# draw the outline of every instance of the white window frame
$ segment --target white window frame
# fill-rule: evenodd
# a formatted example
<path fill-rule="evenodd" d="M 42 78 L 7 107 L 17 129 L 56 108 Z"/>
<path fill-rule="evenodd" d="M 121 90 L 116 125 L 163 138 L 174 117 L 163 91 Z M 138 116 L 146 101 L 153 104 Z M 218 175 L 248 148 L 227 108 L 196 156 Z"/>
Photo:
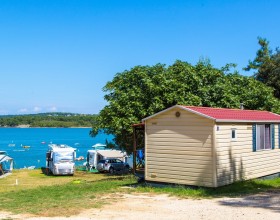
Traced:
<path fill-rule="evenodd" d="M 271 124 L 260 124 L 256 124 L 256 151 L 272 150 L 272 128 Z M 265 129 L 267 125 L 269 125 L 269 146 L 270 144 L 269 149 L 266 145 L 267 141 L 266 138 Z M 260 136 L 261 135 L 263 136 Z"/>

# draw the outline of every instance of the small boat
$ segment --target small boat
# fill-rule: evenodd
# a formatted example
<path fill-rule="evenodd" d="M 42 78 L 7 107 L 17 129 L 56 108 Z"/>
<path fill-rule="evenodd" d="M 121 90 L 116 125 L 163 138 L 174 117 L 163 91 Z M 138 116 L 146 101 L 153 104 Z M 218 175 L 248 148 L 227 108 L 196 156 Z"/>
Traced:
<path fill-rule="evenodd" d="M 42 141 L 41 144 L 46 144 L 46 142 L 44 141 Z"/>
<path fill-rule="evenodd" d="M 21 146 L 24 148 L 30 148 L 30 146 L 26 145 Z"/>
<path fill-rule="evenodd" d="M 10 147 L 15 147 L 15 145 L 17 144 L 13 143 L 13 140 L 11 144 L 10 142 L 8 145 Z"/>
<path fill-rule="evenodd" d="M 84 158 L 85 157 L 81 156 L 75 159 L 78 161 L 84 160 Z"/>

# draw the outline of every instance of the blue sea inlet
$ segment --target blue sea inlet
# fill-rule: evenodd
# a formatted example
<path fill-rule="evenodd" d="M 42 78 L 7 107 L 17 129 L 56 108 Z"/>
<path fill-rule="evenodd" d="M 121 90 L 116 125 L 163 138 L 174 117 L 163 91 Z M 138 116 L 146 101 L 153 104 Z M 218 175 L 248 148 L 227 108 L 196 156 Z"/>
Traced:
<path fill-rule="evenodd" d="M 113 137 L 112 135 L 100 134 L 93 138 L 89 134 L 91 128 L 0 128 L 0 151 L 6 151 L 14 160 L 14 168 L 18 169 L 31 166 L 35 166 L 37 168 L 44 167 L 46 164 L 46 153 L 48 149 L 48 144 L 52 143 L 55 144 L 66 144 L 72 147 L 76 148 L 77 157 L 83 156 L 85 159 L 86 157 L 87 150 L 92 149 L 92 145 L 97 143 L 101 143 L 105 144 L 106 140 L 112 141 Z M 76 165 L 80 165 L 85 161 L 79 161 Z"/>

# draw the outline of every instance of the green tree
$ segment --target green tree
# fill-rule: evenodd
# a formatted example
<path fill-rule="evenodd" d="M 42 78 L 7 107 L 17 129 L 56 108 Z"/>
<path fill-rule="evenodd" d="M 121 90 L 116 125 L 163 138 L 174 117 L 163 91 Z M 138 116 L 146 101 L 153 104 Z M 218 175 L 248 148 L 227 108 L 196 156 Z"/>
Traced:
<path fill-rule="evenodd" d="M 108 104 L 100 112 L 91 131 L 92 136 L 96 135 L 101 131 L 106 133 L 115 135 L 115 142 L 118 148 L 124 149 L 131 153 L 132 149 L 132 124 L 138 123 L 144 118 L 162 110 L 177 104 L 186 105 L 234 108 L 239 108 L 241 101 L 246 109 L 264 109 L 268 110 L 279 111 L 279 101 L 274 98 L 272 89 L 250 77 L 245 77 L 235 73 L 224 74 L 229 71 L 229 66 L 220 70 L 212 66 L 209 61 L 200 61 L 194 66 L 186 62 L 177 61 L 169 67 L 159 64 L 152 66 L 137 66 L 129 70 L 116 74 L 112 81 L 108 82 L 103 89 L 106 94 L 104 97 Z"/>
<path fill-rule="evenodd" d="M 273 88 L 274 88 L 274 93 L 275 97 L 280 98 L 280 51 L 277 47 L 274 52 L 269 48 L 269 41 L 263 38 L 258 38 L 258 44 L 260 45 L 260 49 L 257 51 L 256 56 L 254 60 L 249 62 L 248 67 L 244 68 L 246 71 L 255 70 L 257 71 L 254 74 L 255 79 L 256 79 Z"/>

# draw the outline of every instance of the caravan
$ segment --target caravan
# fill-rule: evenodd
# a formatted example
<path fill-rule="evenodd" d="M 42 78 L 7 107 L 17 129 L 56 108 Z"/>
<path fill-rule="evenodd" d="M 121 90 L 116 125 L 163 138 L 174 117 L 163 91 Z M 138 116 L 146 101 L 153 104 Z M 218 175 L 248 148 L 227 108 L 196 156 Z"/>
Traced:
<path fill-rule="evenodd" d="M 46 166 L 50 172 L 54 175 L 74 175 L 75 166 L 76 150 L 76 149 L 71 147 L 67 145 L 65 145 L 49 144 L 49 149 L 46 155 Z"/>
<path fill-rule="evenodd" d="M 5 151 L 0 151 L 0 175 L 3 175 L 7 173 L 11 173 L 11 172 L 13 168 L 13 158 L 9 157 Z"/>
<path fill-rule="evenodd" d="M 88 150 L 87 153 L 87 157 L 86 166 L 88 170 L 95 169 L 97 168 L 97 165 L 100 160 L 115 158 L 119 159 L 124 162 L 126 162 L 127 158 L 127 153 L 120 150 L 110 149 L 106 149 L 105 146 L 107 145 L 97 144 L 92 147 L 95 149 L 91 150 Z"/>

